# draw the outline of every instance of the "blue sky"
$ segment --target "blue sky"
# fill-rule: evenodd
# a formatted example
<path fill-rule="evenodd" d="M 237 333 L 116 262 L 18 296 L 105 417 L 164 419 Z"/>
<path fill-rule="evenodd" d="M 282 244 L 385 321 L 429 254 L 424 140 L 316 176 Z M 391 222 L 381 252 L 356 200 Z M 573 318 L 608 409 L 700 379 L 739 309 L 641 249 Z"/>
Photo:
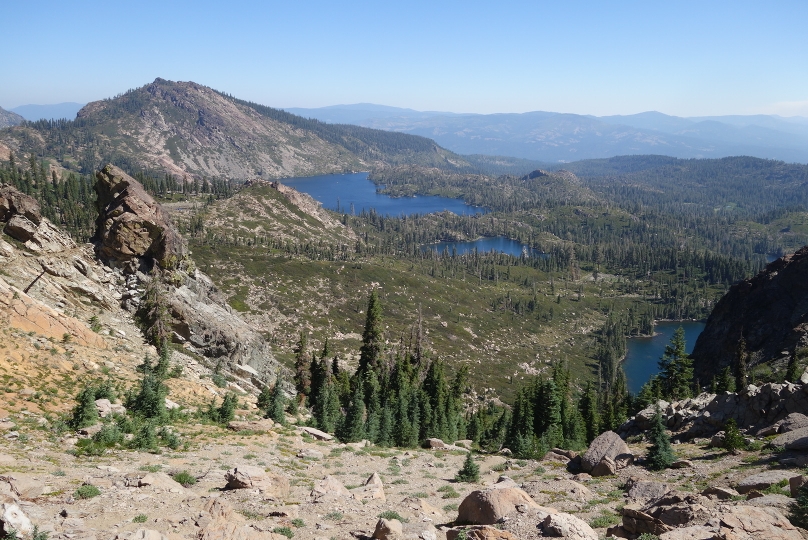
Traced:
<path fill-rule="evenodd" d="M 541 110 L 601 115 L 634 113 L 651 110 L 682 116 L 767 113 L 808 116 L 808 1 L 749 2 L 745 1 L 610 2 L 474 1 L 257 1 L 52 1 L 29 0 L 3 4 L 0 50 L 4 51 L 0 83 L 0 106 L 8 108 L 30 103 L 85 102 L 105 98 L 161 78 L 199 82 L 242 98 L 277 107 L 314 107 L 344 103 L 368 102 L 419 109 L 485 113 Z"/>

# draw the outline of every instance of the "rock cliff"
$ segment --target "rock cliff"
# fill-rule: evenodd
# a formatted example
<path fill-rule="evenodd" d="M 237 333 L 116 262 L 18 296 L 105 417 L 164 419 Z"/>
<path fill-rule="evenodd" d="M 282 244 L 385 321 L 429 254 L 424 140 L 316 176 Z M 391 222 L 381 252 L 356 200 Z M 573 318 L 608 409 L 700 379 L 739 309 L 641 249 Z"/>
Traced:
<path fill-rule="evenodd" d="M 170 309 L 174 341 L 227 369 L 237 378 L 237 383 L 246 390 L 273 381 L 280 367 L 264 338 L 227 305 L 208 276 L 197 270 L 188 257 L 187 244 L 177 231 L 164 209 L 147 193 L 139 182 L 115 166 L 108 165 L 96 174 L 95 190 L 98 194 L 99 216 L 94 240 L 98 257 L 112 268 L 121 268 L 128 276 L 122 299 L 124 307 L 134 312 L 138 309 L 143 298 L 142 291 L 154 280 L 159 280 L 164 298 Z"/>
<path fill-rule="evenodd" d="M 94 238 L 98 255 L 104 262 L 112 266 L 125 265 L 130 273 L 138 268 L 150 270 L 154 261 L 163 268 L 172 267 L 187 256 L 187 245 L 172 224 L 168 215 L 163 209 L 144 189 L 140 183 L 117 167 L 108 165 L 96 174 L 97 181 L 94 188 L 98 196 L 96 204 L 99 215 L 96 222 L 96 234 Z"/>
<path fill-rule="evenodd" d="M 764 271 L 752 278 L 733 285 L 729 291 L 718 303 L 708 319 L 706 327 L 697 340 L 692 354 L 696 378 L 704 383 L 727 366 L 732 366 L 737 357 L 742 337 L 745 341 L 749 355 L 747 363 L 750 367 L 763 363 L 784 363 L 795 348 L 808 346 L 808 245 L 793 254 L 785 256 L 769 264 Z"/>

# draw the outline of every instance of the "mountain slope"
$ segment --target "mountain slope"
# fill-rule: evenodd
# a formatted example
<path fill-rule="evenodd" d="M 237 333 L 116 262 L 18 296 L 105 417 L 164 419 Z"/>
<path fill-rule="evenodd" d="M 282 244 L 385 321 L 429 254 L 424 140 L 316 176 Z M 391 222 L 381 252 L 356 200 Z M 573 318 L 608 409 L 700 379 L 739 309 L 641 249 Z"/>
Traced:
<path fill-rule="evenodd" d="M 711 314 L 704 330 L 697 340 L 693 353 L 696 377 L 704 382 L 727 366 L 733 368 L 741 346 L 741 339 L 745 340 L 750 366 L 774 362 L 778 368 L 784 368 L 789 357 L 794 351 L 808 346 L 808 245 L 795 253 L 781 258 L 768 265 L 766 269 L 755 277 L 735 284 L 719 302 Z"/>
<path fill-rule="evenodd" d="M 15 152 L 26 153 L 34 152 L 51 158 L 67 168 L 90 172 L 103 162 L 110 161 L 131 170 L 146 169 L 180 175 L 191 175 L 242 180 L 256 177 L 273 178 L 338 172 L 408 162 L 414 162 L 453 169 L 468 166 L 463 160 L 442 149 L 428 139 L 350 126 L 335 126 L 301 118 L 279 110 L 239 100 L 193 82 L 172 82 L 158 78 L 152 83 L 114 98 L 90 103 L 79 112 L 75 121 L 39 121 L 4 132 L 0 139 Z"/>
<path fill-rule="evenodd" d="M 23 117 L 13 112 L 0 108 L 0 129 L 4 128 L 18 125 L 24 121 Z"/>

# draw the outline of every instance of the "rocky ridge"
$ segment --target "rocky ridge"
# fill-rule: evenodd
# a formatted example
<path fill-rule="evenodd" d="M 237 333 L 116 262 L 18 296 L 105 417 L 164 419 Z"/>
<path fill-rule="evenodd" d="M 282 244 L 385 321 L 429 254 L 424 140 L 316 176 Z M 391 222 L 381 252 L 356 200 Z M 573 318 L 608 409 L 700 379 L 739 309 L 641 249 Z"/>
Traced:
<path fill-rule="evenodd" d="M 766 269 L 754 277 L 735 284 L 714 308 L 703 331 L 699 336 L 692 353 L 695 375 L 700 381 L 707 381 L 726 367 L 734 367 L 743 339 L 748 353 L 747 363 L 750 368 L 761 363 L 772 363 L 782 368 L 796 349 L 808 346 L 808 245 L 769 264 Z"/>

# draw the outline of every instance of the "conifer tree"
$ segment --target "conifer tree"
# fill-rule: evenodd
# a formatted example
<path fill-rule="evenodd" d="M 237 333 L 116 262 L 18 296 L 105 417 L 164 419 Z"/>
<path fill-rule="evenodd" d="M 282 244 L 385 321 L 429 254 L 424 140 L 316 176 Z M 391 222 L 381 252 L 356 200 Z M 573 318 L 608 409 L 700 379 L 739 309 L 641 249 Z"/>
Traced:
<path fill-rule="evenodd" d="M 740 449 L 746 446 L 743 436 L 740 431 L 735 420 L 732 418 L 725 423 L 725 435 L 723 447 L 727 452 L 735 453 Z"/>
<path fill-rule="evenodd" d="M 367 308 L 365 325 L 362 338 L 362 345 L 360 349 L 359 368 L 358 366 L 357 375 L 361 379 L 367 371 L 377 368 L 381 358 L 382 340 L 382 325 L 381 306 L 378 297 L 377 291 L 373 289 L 369 296 Z"/>
<path fill-rule="evenodd" d="M 365 408 L 363 388 L 363 384 L 357 384 L 353 393 L 344 418 L 337 430 L 337 437 L 343 442 L 357 442 L 361 440 L 365 437 Z"/>
<path fill-rule="evenodd" d="M 295 370 L 294 381 L 297 393 L 305 397 L 311 393 L 311 379 L 312 375 L 309 370 L 308 345 L 307 333 L 301 330 L 298 343 L 295 348 L 295 361 L 294 366 Z"/>
<path fill-rule="evenodd" d="M 258 395 L 256 405 L 260 411 L 268 411 L 270 406 L 271 401 L 272 391 L 268 385 L 262 387 L 261 391 Z"/>
<path fill-rule="evenodd" d="M 459 482 L 474 483 L 479 482 L 479 466 L 473 461 L 472 452 L 467 452 L 463 467 L 458 472 L 455 477 L 455 480 Z"/>
<path fill-rule="evenodd" d="M 735 374 L 735 386 L 736 390 L 740 391 L 746 388 L 748 383 L 747 370 L 747 357 L 748 353 L 745 338 L 742 337 L 740 341 L 736 359 Z"/>
<path fill-rule="evenodd" d="M 89 384 L 77 396 L 77 403 L 72 412 L 70 427 L 76 430 L 86 427 L 94 425 L 98 422 L 99 417 L 95 401 L 95 388 Z"/>
<path fill-rule="evenodd" d="M 692 360 L 686 352 L 686 346 L 684 329 L 680 326 L 673 335 L 669 344 L 665 348 L 663 356 L 659 362 L 660 376 L 663 388 L 663 398 L 677 400 L 690 397 L 693 372 Z"/>
<path fill-rule="evenodd" d="M 282 389 L 283 383 L 282 378 L 278 376 L 273 387 L 269 404 L 269 406 L 266 412 L 266 416 L 282 426 L 287 425 L 285 412 L 287 401 Z"/>
<path fill-rule="evenodd" d="M 675 460 L 675 456 L 671 447 L 670 438 L 665 431 L 665 428 L 660 411 L 657 409 L 652 421 L 649 437 L 651 445 L 646 456 L 646 460 L 650 469 L 655 470 L 660 470 L 668 468 Z"/>
<path fill-rule="evenodd" d="M 591 383 L 588 383 L 579 402 L 579 406 L 584 422 L 586 433 L 586 442 L 589 443 L 600 434 L 600 413 L 598 409 L 597 396 L 595 390 L 592 388 Z"/>
<path fill-rule="evenodd" d="M 786 371 L 785 380 L 791 382 L 796 382 L 799 378 L 799 368 L 798 357 L 796 349 L 795 349 L 790 356 Z"/>

